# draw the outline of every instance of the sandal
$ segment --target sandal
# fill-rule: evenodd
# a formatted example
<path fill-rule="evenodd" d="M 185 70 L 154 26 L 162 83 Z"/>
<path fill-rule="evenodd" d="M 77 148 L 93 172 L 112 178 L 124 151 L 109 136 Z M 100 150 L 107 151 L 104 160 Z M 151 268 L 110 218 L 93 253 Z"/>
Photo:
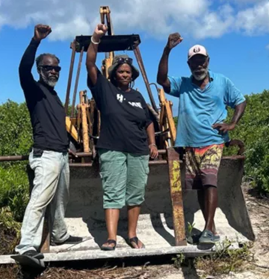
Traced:
<path fill-rule="evenodd" d="M 127 239 L 127 242 L 130 247 L 134 249 L 144 249 L 145 247 L 145 245 L 140 241 L 136 235 L 135 237 L 134 237 Z M 142 247 L 141 248 L 137 247 L 139 248 L 134 247 L 132 243 L 135 243 L 138 247 L 139 245 L 139 241 L 142 243 Z"/>
<path fill-rule="evenodd" d="M 112 239 L 108 239 L 101 247 L 101 250 L 107 251 L 111 251 L 115 250 L 117 243 L 116 241 Z M 110 247 L 112 246 L 104 246 L 104 244 L 114 244 L 114 246 Z"/>

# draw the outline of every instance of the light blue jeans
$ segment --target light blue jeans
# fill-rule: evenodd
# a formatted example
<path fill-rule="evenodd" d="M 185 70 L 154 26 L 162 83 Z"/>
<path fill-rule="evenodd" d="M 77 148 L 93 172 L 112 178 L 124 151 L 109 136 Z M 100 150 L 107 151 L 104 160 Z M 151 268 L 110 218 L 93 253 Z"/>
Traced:
<path fill-rule="evenodd" d="M 54 241 L 58 243 L 64 242 L 69 236 L 64 220 L 66 207 L 68 202 L 69 194 L 69 175 L 70 175 L 68 159 L 68 153 L 64 153 L 51 151 L 43 151 L 42 156 L 34 156 L 33 149 L 29 156 L 29 163 L 31 168 L 34 172 L 33 188 L 31 194 L 30 200 L 27 206 L 24 217 L 21 232 L 21 239 L 20 244 L 16 247 L 15 251 L 21 254 L 27 251 L 33 250 L 37 251 L 40 247 L 42 239 L 43 228 L 46 209 L 50 210 L 49 211 L 51 230 L 51 236 Z"/>

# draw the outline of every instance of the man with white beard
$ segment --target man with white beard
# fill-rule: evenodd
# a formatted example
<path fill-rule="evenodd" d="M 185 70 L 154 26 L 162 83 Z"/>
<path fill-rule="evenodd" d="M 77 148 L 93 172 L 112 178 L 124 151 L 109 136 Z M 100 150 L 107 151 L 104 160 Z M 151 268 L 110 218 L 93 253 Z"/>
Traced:
<path fill-rule="evenodd" d="M 187 62 L 192 74 L 190 77 L 176 77 L 168 76 L 168 60 L 171 50 L 176 46 L 181 43 L 183 39 L 178 32 L 170 35 L 159 64 L 157 79 L 158 83 L 163 86 L 165 92 L 171 95 L 179 98 L 177 135 L 175 145 L 177 147 L 185 148 L 186 168 L 185 184 L 184 186 L 186 190 L 197 190 L 198 200 L 205 219 L 205 226 L 203 231 L 199 238 L 199 244 L 213 244 L 221 239 L 215 230 L 214 217 L 218 201 L 217 190 L 217 179 L 218 171 L 222 155 L 224 144 L 229 141 L 228 132 L 234 129 L 239 120 L 243 114 L 246 106 L 246 101 L 242 94 L 227 77 L 208 70 L 209 62 L 210 59 L 207 50 L 202 45 L 195 45 L 189 49 Z M 227 106 L 232 107 L 235 111 L 232 119 L 230 123 L 225 123 L 227 116 Z"/>
<path fill-rule="evenodd" d="M 29 164 L 34 173 L 33 187 L 30 199 L 25 212 L 21 232 L 21 239 L 20 243 L 15 250 L 21 255 L 37 259 L 42 259 L 43 255 L 39 252 L 42 236 L 45 212 L 47 208 L 50 217 L 51 227 L 51 245 L 72 244 L 80 242 L 82 238 L 70 236 L 67 231 L 66 225 L 64 219 L 66 206 L 68 201 L 69 191 L 69 174 L 68 151 L 69 144 L 68 135 L 65 126 L 65 113 L 64 108 L 54 88 L 59 78 L 59 73 L 61 69 L 59 65 L 59 60 L 54 54 L 41 54 L 36 60 L 37 70 L 39 74 L 39 81 L 35 81 L 31 72 L 34 62 L 37 49 L 41 41 L 51 33 L 51 29 L 49 26 L 40 24 L 35 27 L 34 35 L 22 58 L 19 68 L 19 74 L 21 86 L 24 92 L 31 119 L 34 143 L 29 158 Z"/>

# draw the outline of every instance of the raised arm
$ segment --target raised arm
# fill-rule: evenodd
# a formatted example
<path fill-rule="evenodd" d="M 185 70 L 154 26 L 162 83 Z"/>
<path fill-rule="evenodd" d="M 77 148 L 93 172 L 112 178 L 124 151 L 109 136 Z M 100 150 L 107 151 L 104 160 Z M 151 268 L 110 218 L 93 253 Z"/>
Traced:
<path fill-rule="evenodd" d="M 36 52 L 41 40 L 45 38 L 51 33 L 51 29 L 49 26 L 40 24 L 36 25 L 34 31 L 34 35 L 21 60 L 19 67 L 19 75 L 21 84 L 23 88 L 30 85 L 34 80 L 34 79 L 31 72 L 35 59 Z"/>
<path fill-rule="evenodd" d="M 97 76 L 96 59 L 98 50 L 98 46 L 102 37 L 104 36 L 107 30 L 107 28 L 106 26 L 102 24 L 98 24 L 96 27 L 94 32 L 91 38 L 91 42 L 89 46 L 87 51 L 86 66 L 88 74 L 88 77 L 91 83 L 91 85 L 95 85 L 97 81 Z"/>
<path fill-rule="evenodd" d="M 179 44 L 183 39 L 180 35 L 179 33 L 174 33 L 169 35 L 167 43 L 164 49 L 163 54 L 159 63 L 157 78 L 157 83 L 163 86 L 164 91 L 168 93 L 169 93 L 171 89 L 170 82 L 168 78 L 168 60 L 170 52 L 172 49 L 173 48 Z"/>

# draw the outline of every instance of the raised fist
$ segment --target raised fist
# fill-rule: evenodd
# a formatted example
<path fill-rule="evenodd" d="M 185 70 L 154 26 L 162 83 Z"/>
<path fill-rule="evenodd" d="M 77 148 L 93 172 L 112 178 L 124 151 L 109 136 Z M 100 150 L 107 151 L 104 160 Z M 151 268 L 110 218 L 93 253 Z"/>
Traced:
<path fill-rule="evenodd" d="M 108 29 L 106 25 L 102 24 L 98 24 L 95 29 L 95 30 L 93 34 L 94 39 L 97 41 L 101 40 L 99 39 L 104 36 Z"/>
<path fill-rule="evenodd" d="M 179 33 L 172 33 L 174 34 L 170 34 L 168 38 L 167 47 L 170 49 L 174 48 L 176 46 L 180 43 L 181 43 L 183 39 L 180 35 Z"/>
<path fill-rule="evenodd" d="M 34 35 L 34 39 L 39 41 L 47 37 L 52 31 L 50 26 L 46 25 L 39 24 L 35 26 Z"/>

